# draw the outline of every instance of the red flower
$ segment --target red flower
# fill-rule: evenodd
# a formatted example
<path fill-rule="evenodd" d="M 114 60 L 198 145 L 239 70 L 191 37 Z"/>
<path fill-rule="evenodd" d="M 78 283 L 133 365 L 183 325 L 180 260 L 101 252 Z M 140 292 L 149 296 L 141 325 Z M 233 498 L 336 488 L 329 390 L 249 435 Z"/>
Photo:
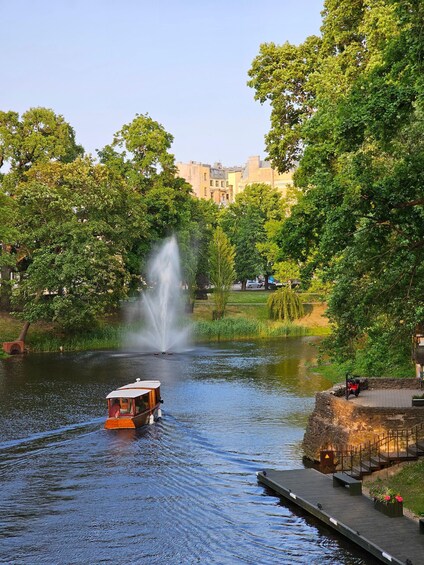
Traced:
<path fill-rule="evenodd" d="M 390 501 L 391 498 L 390 495 L 385 495 L 384 498 L 385 501 Z"/>
<path fill-rule="evenodd" d="M 395 498 L 398 502 L 403 502 L 403 498 L 399 495 L 396 495 Z"/>

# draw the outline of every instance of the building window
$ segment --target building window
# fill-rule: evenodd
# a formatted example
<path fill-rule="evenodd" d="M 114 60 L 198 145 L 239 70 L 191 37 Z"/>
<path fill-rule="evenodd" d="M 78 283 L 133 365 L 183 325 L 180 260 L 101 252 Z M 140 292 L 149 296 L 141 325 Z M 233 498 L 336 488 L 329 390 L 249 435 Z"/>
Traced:
<path fill-rule="evenodd" d="M 204 196 L 207 197 L 207 189 L 208 188 L 204 187 Z"/>
<path fill-rule="evenodd" d="M 215 186 L 218 187 L 219 187 L 219 181 L 215 181 Z"/>
<path fill-rule="evenodd" d="M 210 180 L 210 186 L 213 186 L 213 180 Z"/>
<path fill-rule="evenodd" d="M 224 187 L 224 181 L 221 181 L 221 187 Z"/>
<path fill-rule="evenodd" d="M 207 175 L 205 171 L 204 175 L 204 179 L 206 182 L 207 178 Z"/>

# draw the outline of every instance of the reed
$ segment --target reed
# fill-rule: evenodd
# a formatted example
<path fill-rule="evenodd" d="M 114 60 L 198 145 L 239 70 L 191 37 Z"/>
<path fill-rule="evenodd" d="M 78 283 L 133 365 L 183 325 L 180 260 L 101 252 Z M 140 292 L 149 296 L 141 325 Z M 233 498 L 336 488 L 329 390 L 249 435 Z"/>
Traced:
<path fill-rule="evenodd" d="M 221 341 L 251 338 L 266 338 L 296 336 L 317 335 L 316 329 L 288 323 L 279 323 L 275 322 L 271 323 L 264 322 L 257 320 L 250 320 L 243 318 L 232 318 L 228 317 L 221 320 L 211 321 L 198 321 L 194 324 L 193 335 L 195 341 Z"/>

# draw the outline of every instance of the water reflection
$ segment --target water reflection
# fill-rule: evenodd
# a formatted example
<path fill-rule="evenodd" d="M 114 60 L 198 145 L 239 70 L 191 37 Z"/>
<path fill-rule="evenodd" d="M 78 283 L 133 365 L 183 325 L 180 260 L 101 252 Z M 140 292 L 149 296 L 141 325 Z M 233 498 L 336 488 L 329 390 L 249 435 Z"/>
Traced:
<path fill-rule="evenodd" d="M 2 396 L 0 457 L 2 496 L 0 500 L 1 531 L 4 541 L 0 549 L 1 563 L 111 563 L 117 560 L 129 563 L 215 563 L 219 564 L 372 563 L 307 517 L 297 513 L 256 483 L 256 471 L 264 467 L 291 468 L 302 467 L 300 446 L 306 418 L 312 408 L 314 392 L 330 385 L 320 377 L 308 373 L 307 366 L 316 354 L 313 339 L 292 339 L 259 344 L 254 342 L 200 348 L 189 355 L 143 356 L 114 352 L 55 355 L 38 355 L 9 359 L 0 364 L 0 392 Z M 109 391 L 138 377 L 162 380 L 163 418 L 158 424 L 137 430 L 103 430 L 106 412 L 105 397 Z"/>

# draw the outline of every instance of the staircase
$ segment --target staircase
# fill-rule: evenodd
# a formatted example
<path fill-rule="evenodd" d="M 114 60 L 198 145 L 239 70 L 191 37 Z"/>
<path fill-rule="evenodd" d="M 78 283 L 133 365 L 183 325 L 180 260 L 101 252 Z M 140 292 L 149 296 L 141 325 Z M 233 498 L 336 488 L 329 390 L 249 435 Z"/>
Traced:
<path fill-rule="evenodd" d="M 367 475 L 400 462 L 407 461 L 417 460 L 420 456 L 424 456 L 424 421 L 410 429 L 391 430 L 384 434 L 378 436 L 372 441 L 357 446 L 339 450 L 335 450 L 335 461 L 337 469 L 357 479 L 362 479 L 364 475 Z"/>

